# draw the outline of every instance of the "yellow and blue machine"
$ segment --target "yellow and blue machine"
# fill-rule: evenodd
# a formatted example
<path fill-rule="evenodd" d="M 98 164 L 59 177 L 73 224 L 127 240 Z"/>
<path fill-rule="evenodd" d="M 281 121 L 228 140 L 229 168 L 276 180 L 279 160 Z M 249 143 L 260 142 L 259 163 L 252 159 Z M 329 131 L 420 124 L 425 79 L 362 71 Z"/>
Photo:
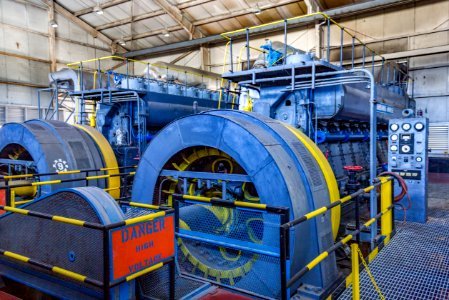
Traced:
<path fill-rule="evenodd" d="M 65 244 L 50 231 L 41 239 L 37 228 L 21 236 L 21 246 L 17 249 L 12 246 L 13 236 L 8 237 L 5 246 L 22 257 L 35 258 L 68 271 L 47 274 L 8 260 L 1 264 L 0 274 L 57 297 L 130 298 L 176 298 L 190 299 L 214 284 L 256 298 L 285 299 L 294 295 L 312 299 L 320 299 L 330 294 L 343 279 L 334 251 L 327 252 L 347 229 L 354 205 L 342 205 L 341 197 L 356 198 L 348 195 L 345 166 L 361 166 L 364 170 L 356 179 L 371 186 L 358 194 L 369 192 L 370 222 L 364 228 L 370 242 L 375 243 L 378 236 L 376 217 L 378 213 L 375 183 L 387 160 L 388 120 L 399 116 L 404 108 L 414 108 L 414 100 L 407 96 L 409 78 L 399 66 L 382 61 L 380 68 L 374 66 L 375 52 L 363 44 L 363 64 L 356 68 L 354 60 L 355 38 L 349 68 L 344 67 L 343 42 L 338 53 L 326 48 L 326 60 L 288 45 L 286 34 L 284 43 L 266 41 L 266 45 L 258 45 L 259 58 L 251 61 L 249 27 L 244 48 L 248 51 L 244 68 L 234 69 L 233 52 L 233 32 L 224 34 L 231 58 L 229 71 L 222 74 L 220 89 L 213 91 L 202 85 L 189 85 L 188 80 L 129 75 L 101 69 L 98 58 L 98 70 L 88 73 L 79 61 L 77 70 L 64 70 L 50 75 L 52 85 L 67 89 L 70 96 L 77 99 L 76 126 L 56 121 L 33 120 L 20 124 L 7 124 L 0 129 L 0 161 L 5 172 L 3 189 L 8 191 L 5 206 L 11 212 L 0 217 L 0 228 L 7 222 L 12 228 L 19 222 L 17 213 L 29 214 L 24 211 L 14 211 L 14 201 L 29 201 L 37 195 L 39 200 L 31 201 L 24 209 L 54 215 L 87 223 L 102 230 L 128 230 L 124 227 L 172 214 L 173 236 L 169 236 L 177 255 L 160 255 L 149 262 L 137 261 L 119 280 L 109 275 L 118 269 L 112 265 L 100 270 L 97 262 L 79 258 L 84 252 L 105 254 L 103 264 L 120 251 L 130 251 L 129 262 L 143 249 L 152 248 L 153 239 L 133 247 L 114 248 L 111 239 L 84 234 L 64 235 L 70 241 Z M 21 198 L 16 200 L 17 187 L 39 187 Z M 282 232 L 282 225 L 299 218 L 310 220 L 287 228 L 287 238 Z M 287 285 L 287 281 L 306 267 L 307 274 Z M 178 283 L 168 294 L 160 290 L 169 281 Z M 66 283 L 66 276 L 85 280 L 80 285 Z M 78 200 L 64 202 L 66 194 L 75 195 Z M 88 103 L 96 108 L 89 115 L 86 109 Z M 372 55 L 372 61 L 364 56 L 366 48 Z M 36 244 L 37 252 L 23 250 Z M 323 15 L 328 27 L 334 21 Z M 87 243 L 81 249 L 74 239 Z M 26 183 L 14 184 L 15 179 L 25 179 Z M 85 282 L 86 278 L 96 280 L 93 285 Z M 320 264 L 308 264 L 320 257 Z M 33 228 L 32 221 L 20 220 Z M 90 247 L 90 240 L 98 244 L 95 248 Z"/>

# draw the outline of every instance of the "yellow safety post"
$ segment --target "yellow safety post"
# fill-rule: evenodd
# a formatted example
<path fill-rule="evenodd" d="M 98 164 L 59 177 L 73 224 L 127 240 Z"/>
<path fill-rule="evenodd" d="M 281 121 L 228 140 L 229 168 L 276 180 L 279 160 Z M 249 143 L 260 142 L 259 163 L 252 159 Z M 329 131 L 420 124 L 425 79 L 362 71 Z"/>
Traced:
<path fill-rule="evenodd" d="M 11 193 L 10 205 L 11 207 L 15 207 L 15 192 L 16 191 L 12 190 Z"/>
<path fill-rule="evenodd" d="M 393 181 L 388 178 L 390 177 L 381 177 L 381 211 L 386 211 L 381 217 L 381 234 L 388 237 L 392 233 L 393 227 L 393 214 L 392 209 L 388 209 L 392 205 L 393 199 L 392 200 L 393 194 L 392 189 L 393 185 Z"/>
<path fill-rule="evenodd" d="M 359 300 L 360 298 L 360 290 L 359 273 L 359 269 L 358 250 L 358 246 L 356 243 L 352 243 L 354 244 L 351 244 L 351 250 L 352 270 L 352 299 L 355 300 Z"/>

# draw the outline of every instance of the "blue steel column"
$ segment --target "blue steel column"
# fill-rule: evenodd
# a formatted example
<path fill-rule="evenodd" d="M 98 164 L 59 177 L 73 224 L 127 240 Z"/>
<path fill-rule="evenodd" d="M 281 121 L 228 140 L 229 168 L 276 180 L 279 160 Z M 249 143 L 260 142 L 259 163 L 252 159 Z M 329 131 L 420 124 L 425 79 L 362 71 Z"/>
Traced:
<path fill-rule="evenodd" d="M 250 70 L 250 53 L 249 36 L 249 28 L 247 28 L 246 31 L 246 38 L 247 54 L 247 70 Z"/>
<path fill-rule="evenodd" d="M 370 185 L 373 185 L 377 175 L 377 113 L 376 90 L 375 84 L 374 75 L 368 71 L 364 70 L 366 74 L 370 77 L 370 117 Z M 370 193 L 370 218 L 374 218 L 377 214 L 377 198 L 376 189 L 372 189 Z M 374 249 L 374 240 L 377 234 L 377 222 L 373 222 L 371 226 L 371 248 Z"/>

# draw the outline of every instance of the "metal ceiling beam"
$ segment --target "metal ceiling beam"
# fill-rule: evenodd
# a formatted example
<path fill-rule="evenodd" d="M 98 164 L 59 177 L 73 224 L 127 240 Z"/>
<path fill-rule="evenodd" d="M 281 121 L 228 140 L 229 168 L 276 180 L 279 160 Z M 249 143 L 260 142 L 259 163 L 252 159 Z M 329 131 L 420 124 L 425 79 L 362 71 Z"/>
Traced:
<path fill-rule="evenodd" d="M 196 38 L 200 38 L 205 35 L 187 18 L 179 8 L 171 4 L 169 1 L 165 0 L 152 0 L 156 3 L 174 20 L 189 34 L 191 39 Z"/>
<path fill-rule="evenodd" d="M 166 30 L 170 32 L 171 32 L 183 29 L 178 26 L 171 26 L 173 27 L 168 27 L 163 29 L 153 30 L 155 31 L 147 32 L 126 36 L 123 39 L 126 41 L 136 40 L 145 38 L 153 36 L 162 35 Z"/>
<path fill-rule="evenodd" d="M 334 18 L 337 18 L 349 16 L 363 12 L 380 10 L 391 7 L 415 2 L 415 0 L 372 0 L 374 1 L 365 2 L 327 10 L 323 12 Z M 123 55 L 126 57 L 141 57 L 174 51 L 181 49 L 186 49 L 199 48 L 202 44 L 223 42 L 226 40 L 220 35 L 214 35 L 198 39 L 159 46 L 151 48 L 128 52 Z M 288 22 L 292 26 L 304 26 L 313 23 L 321 18 L 320 16 L 314 16 L 310 17 L 306 17 Z M 284 25 L 281 24 L 274 25 L 258 28 L 251 31 L 253 34 L 257 34 L 282 30 Z M 241 38 L 245 34 L 241 35 L 236 35 L 235 38 Z"/>
<path fill-rule="evenodd" d="M 131 17 L 122 19 L 112 22 L 107 23 L 103 25 L 97 26 L 95 29 L 99 31 L 120 26 L 131 23 L 131 22 L 135 22 L 148 19 L 166 14 L 166 13 L 163 9 L 135 16 L 132 19 Z M 195 0 L 191 1 L 185 2 L 177 5 L 177 8 L 181 10 L 200 5 L 211 2 L 216 0 Z M 181 26 L 178 27 L 181 29 Z"/>
<path fill-rule="evenodd" d="M 116 49 L 125 52 L 128 50 L 123 47 L 118 45 L 111 39 L 109 37 L 98 31 L 90 25 L 76 16 L 68 10 L 59 4 L 54 0 L 54 7 L 55 11 L 84 30 L 92 36 L 101 40 L 109 45 L 110 45 L 112 53 Z M 48 0 L 41 0 L 46 4 L 50 6 L 52 1 Z"/>
<path fill-rule="evenodd" d="M 104 9 L 122 4 L 131 1 L 129 0 L 111 0 L 113 1 L 109 1 L 101 3 L 100 6 L 103 10 Z M 78 17 L 80 16 L 94 12 L 95 6 L 91 7 L 74 12 L 74 16 Z"/>
<path fill-rule="evenodd" d="M 214 1 L 216 0 L 191 0 L 193 1 L 184 2 L 177 5 L 178 9 L 182 9 L 199 5 Z M 113 1 L 104 2 L 99 6 L 103 9 L 105 9 L 111 7 L 117 6 L 124 3 L 130 2 L 132 0 L 111 0 Z M 93 13 L 96 6 L 92 6 L 78 11 L 73 14 L 78 17 L 86 14 Z M 163 14 L 165 14 L 165 12 L 161 10 L 157 12 L 161 12 Z"/>
<path fill-rule="evenodd" d="M 193 25 L 198 26 L 206 24 L 213 22 L 216 22 L 236 17 L 255 13 L 254 8 L 247 8 L 242 10 L 241 10 L 230 13 L 223 14 L 209 18 L 204 19 L 193 22 Z M 138 34 L 132 37 L 133 40 L 145 38 L 158 35 L 162 33 L 165 29 L 157 29 L 159 30 L 150 31 Z M 274 5 L 269 5 L 261 7 L 262 10 L 265 10 L 293 3 L 298 2 L 298 0 L 285 0 L 281 1 Z M 184 29 L 182 26 L 178 25 L 166 29 L 169 31 L 176 31 Z M 108 28 L 114 27 L 116 26 L 109 26 L 106 25 L 95 28 L 101 30 Z M 144 20 L 138 16 L 133 19 L 133 21 Z M 125 41 L 131 41 L 131 36 L 124 37 Z M 159 11 L 153 12 L 157 17 Z M 119 26 L 127 23 L 122 23 L 117 26 Z M 193 1 L 199 3 L 198 1 Z M 206 1 L 202 0 L 200 1 Z"/>
<path fill-rule="evenodd" d="M 163 15 L 165 14 L 165 11 L 161 10 L 151 12 L 123 19 L 118 20 L 113 22 L 106 23 L 106 24 L 95 27 L 95 29 L 99 31 L 124 25 L 129 23 L 147 19 Z"/>
<path fill-rule="evenodd" d="M 233 18 L 255 13 L 257 11 L 252 7 L 244 9 L 231 12 L 229 12 L 214 16 L 210 18 L 203 19 L 193 22 L 194 25 L 197 26 L 203 25 L 214 22 L 217 22 Z M 259 7 L 262 11 L 294 3 L 302 2 L 301 1 L 295 0 L 284 0 L 278 2 L 274 4 L 270 4 Z"/>
<path fill-rule="evenodd" d="M 324 7 L 321 1 L 319 0 L 304 0 L 305 3 L 307 7 L 308 13 L 308 14 L 324 10 Z"/>

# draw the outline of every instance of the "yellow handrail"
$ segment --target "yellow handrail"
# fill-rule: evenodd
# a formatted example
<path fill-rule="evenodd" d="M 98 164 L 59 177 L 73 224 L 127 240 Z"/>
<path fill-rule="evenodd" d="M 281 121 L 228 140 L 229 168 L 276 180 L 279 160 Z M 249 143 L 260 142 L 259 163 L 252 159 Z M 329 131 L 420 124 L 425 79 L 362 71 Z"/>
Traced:
<path fill-rule="evenodd" d="M 124 61 L 139 63 L 148 66 L 152 66 L 158 68 L 166 69 L 178 72 L 180 72 L 197 76 L 205 78 L 213 79 L 217 79 L 214 77 L 198 73 L 177 68 L 160 65 L 155 63 L 151 63 L 143 61 L 127 58 L 119 56 L 106 56 L 104 57 L 96 58 L 85 60 L 74 62 L 67 64 L 68 67 L 72 68 L 80 65 L 83 64 L 91 62 L 95 62 L 108 59 L 116 59 Z"/>
<path fill-rule="evenodd" d="M 325 20 L 329 20 L 330 22 L 338 27 L 353 38 L 367 49 L 376 56 L 380 57 L 385 63 L 390 62 L 380 54 L 375 51 L 375 50 L 368 46 L 361 40 L 355 35 L 348 30 L 343 26 L 334 20 L 328 15 L 322 12 L 315 12 L 317 13 L 308 14 L 294 17 L 283 20 L 274 21 L 269 23 L 254 26 L 237 30 L 226 32 L 221 34 L 221 36 L 229 41 L 233 38 L 229 36 L 239 33 L 242 33 L 248 31 L 246 30 L 252 31 L 251 30 L 265 27 L 280 24 L 282 23 L 314 16 L 322 16 Z M 397 70 L 402 73 L 405 74 L 402 70 Z"/>

